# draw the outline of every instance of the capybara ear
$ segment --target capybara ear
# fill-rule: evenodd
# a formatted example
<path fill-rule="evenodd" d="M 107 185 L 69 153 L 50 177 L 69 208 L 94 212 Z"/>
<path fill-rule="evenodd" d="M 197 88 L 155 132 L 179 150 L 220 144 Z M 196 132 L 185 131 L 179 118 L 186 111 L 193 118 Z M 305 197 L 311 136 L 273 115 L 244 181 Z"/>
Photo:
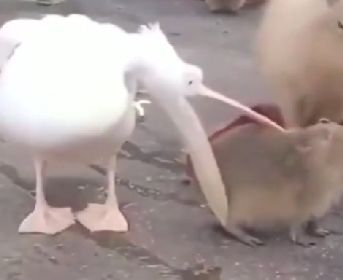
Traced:
<path fill-rule="evenodd" d="M 331 122 L 329 119 L 325 118 L 320 118 L 318 122 L 323 124 L 327 124 Z"/>

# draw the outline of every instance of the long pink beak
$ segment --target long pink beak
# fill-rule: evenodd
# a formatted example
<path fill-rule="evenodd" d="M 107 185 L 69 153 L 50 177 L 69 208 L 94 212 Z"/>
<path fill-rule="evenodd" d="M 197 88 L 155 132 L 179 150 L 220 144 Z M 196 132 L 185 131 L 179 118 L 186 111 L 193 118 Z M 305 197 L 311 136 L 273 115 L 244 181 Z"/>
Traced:
<path fill-rule="evenodd" d="M 244 105 L 233 99 L 227 97 L 206 87 L 206 86 L 202 85 L 199 92 L 198 91 L 199 95 L 205 96 L 211 98 L 216 99 L 232 106 L 243 111 L 258 121 L 264 124 L 266 124 L 280 131 L 285 132 L 285 129 L 280 126 L 276 123 L 268 118 L 254 111 L 248 107 Z"/>

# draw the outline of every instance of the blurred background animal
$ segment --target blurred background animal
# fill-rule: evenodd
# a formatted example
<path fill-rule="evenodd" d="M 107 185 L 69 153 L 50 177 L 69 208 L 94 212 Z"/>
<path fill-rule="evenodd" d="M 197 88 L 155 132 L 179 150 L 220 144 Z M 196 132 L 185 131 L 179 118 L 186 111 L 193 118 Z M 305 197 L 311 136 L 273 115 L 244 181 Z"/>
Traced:
<path fill-rule="evenodd" d="M 314 124 L 322 117 L 338 122 L 343 122 L 343 62 L 341 58 L 343 45 L 343 0 L 270 0 L 266 7 L 257 35 L 257 53 L 260 69 L 270 84 L 277 103 L 281 110 L 286 122 L 287 126 L 304 127 Z"/>

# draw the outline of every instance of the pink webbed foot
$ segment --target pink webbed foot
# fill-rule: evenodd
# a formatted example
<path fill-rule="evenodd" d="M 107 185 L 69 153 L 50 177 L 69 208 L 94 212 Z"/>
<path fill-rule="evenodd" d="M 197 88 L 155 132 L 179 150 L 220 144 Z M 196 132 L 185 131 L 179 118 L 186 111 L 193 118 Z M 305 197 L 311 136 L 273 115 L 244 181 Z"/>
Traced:
<path fill-rule="evenodd" d="M 41 233 L 46 234 L 53 235 L 62 231 L 66 229 L 75 223 L 75 219 L 73 214 L 70 208 L 54 208 L 47 206 L 43 207 L 38 207 L 24 219 L 19 228 L 19 233 Z"/>
<path fill-rule="evenodd" d="M 35 206 L 34 211 L 27 216 L 22 222 L 19 228 L 19 233 L 42 233 L 52 235 L 60 232 L 66 229 L 75 223 L 75 218 L 70 208 L 53 208 L 48 205 L 44 195 L 43 186 L 43 181 L 45 170 L 46 165 L 46 161 L 40 157 L 36 157 L 34 160 L 34 164 L 36 176 L 36 202 Z"/>
<path fill-rule="evenodd" d="M 116 205 L 112 205 L 104 204 L 106 205 L 94 204 L 89 204 L 87 208 L 81 212 L 77 213 L 76 217 L 79 222 L 89 230 L 92 232 L 99 231 L 128 232 L 128 223 L 126 219 L 122 213 Z"/>

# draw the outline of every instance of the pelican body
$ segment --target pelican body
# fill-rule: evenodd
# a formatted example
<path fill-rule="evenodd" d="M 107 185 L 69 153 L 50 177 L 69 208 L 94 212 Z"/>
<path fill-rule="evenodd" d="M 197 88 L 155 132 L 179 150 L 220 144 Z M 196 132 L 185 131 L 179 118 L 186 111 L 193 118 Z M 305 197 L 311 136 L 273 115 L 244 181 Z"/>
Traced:
<path fill-rule="evenodd" d="M 33 29 L 29 36 L 13 36 L 14 32 L 7 32 L 4 37 L 20 43 L 2 70 L 0 82 L 1 99 L 0 103 L 1 117 L 0 125 L 4 137 L 30 151 L 34 159 L 37 182 L 37 194 L 35 210 L 24 220 L 20 227 L 19 232 L 38 232 L 54 234 L 70 226 L 75 220 L 74 215 L 69 208 L 63 209 L 54 209 L 47 205 L 43 193 L 43 178 L 46 162 L 50 160 L 74 161 L 88 163 L 101 158 L 107 160 L 109 173 L 109 198 L 106 206 L 92 205 L 77 215 L 80 221 L 91 230 L 107 230 L 126 231 L 128 227 L 126 220 L 119 210 L 114 191 L 115 156 L 121 146 L 130 136 L 135 126 L 135 110 L 133 104 L 134 95 L 128 93 L 123 72 L 126 61 L 118 56 L 112 55 L 117 40 L 126 35 L 124 31 L 110 37 L 106 36 L 107 31 L 117 31 L 113 26 L 101 26 L 85 17 L 76 15 L 68 18 L 52 15 L 38 21 L 30 20 Z M 86 37 L 94 35 L 92 42 Z M 86 30 L 81 32 L 82 25 Z"/>
<path fill-rule="evenodd" d="M 36 202 L 34 210 L 21 224 L 18 232 L 35 232 L 49 234 L 55 234 L 69 227 L 77 219 L 87 228 L 92 231 L 105 230 L 128 231 L 128 222 L 119 209 L 115 191 L 116 156 L 122 145 L 131 135 L 135 126 L 135 117 L 134 98 L 138 80 L 160 101 L 158 94 L 164 94 L 168 103 L 192 110 L 190 105 L 184 101 L 184 97 L 195 93 L 202 79 L 202 71 L 197 67 L 186 63 L 180 59 L 157 24 L 141 27 L 137 33 L 130 34 L 112 24 L 101 24 L 81 15 L 72 15 L 65 17 L 57 15 L 49 15 L 40 20 L 19 19 L 7 23 L 0 32 L 1 55 L 0 98 L 0 129 L 5 138 L 29 150 L 33 158 L 36 175 Z M 43 180 L 46 163 L 52 160 L 87 163 L 101 158 L 107 163 L 108 185 L 108 198 L 105 205 L 91 204 L 82 212 L 72 213 L 70 208 L 53 208 L 46 203 L 43 187 Z M 167 71 L 162 71 L 166 64 L 170 66 Z M 13 54 L 7 56 L 12 52 L 5 50 L 13 48 Z M 202 128 L 197 122 L 195 127 Z"/>

